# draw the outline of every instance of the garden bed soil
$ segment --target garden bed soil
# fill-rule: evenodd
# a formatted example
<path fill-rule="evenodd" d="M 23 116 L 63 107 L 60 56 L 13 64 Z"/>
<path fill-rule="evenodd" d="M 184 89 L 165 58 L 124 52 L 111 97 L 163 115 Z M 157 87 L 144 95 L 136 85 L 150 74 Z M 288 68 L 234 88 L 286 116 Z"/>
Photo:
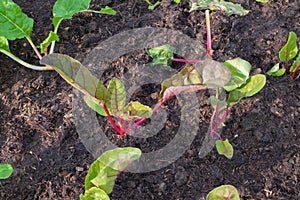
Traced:
<path fill-rule="evenodd" d="M 210 190 L 222 184 L 233 184 L 239 191 L 242 199 L 300 199 L 300 82 L 286 75 L 282 77 L 267 77 L 267 83 L 264 89 L 253 97 L 243 100 L 233 108 L 222 132 L 224 138 L 229 138 L 235 149 L 233 158 L 229 160 L 213 151 L 203 158 L 198 158 L 198 152 L 204 138 L 202 134 L 198 134 L 189 149 L 175 162 L 160 170 L 143 174 L 124 173 L 120 175 L 110 196 L 112 200 L 164 200 L 168 199 L 196 200 L 203 199 Z M 84 192 L 84 179 L 94 158 L 85 148 L 76 131 L 72 114 L 72 88 L 55 72 L 42 72 L 26 69 L 3 55 L 0 55 L 0 123 L 1 163 L 11 163 L 15 169 L 13 175 L 8 179 L 0 181 L 0 200 L 30 200 L 34 199 L 47 200 L 59 199 L 70 200 L 79 199 L 79 194 Z M 252 73 L 264 73 L 279 61 L 278 52 L 286 41 L 289 31 L 295 31 L 300 37 L 300 5 L 299 0 L 275 1 L 265 4 L 247 0 L 235 1 L 251 12 L 244 17 L 236 16 L 227 17 L 222 12 L 211 12 L 211 21 L 214 59 L 220 61 L 240 57 L 250 62 L 253 67 Z M 85 13 L 77 14 L 72 20 L 64 21 L 60 27 L 61 39 L 57 46 L 57 52 L 64 53 L 82 61 L 87 54 L 102 41 L 118 33 L 135 28 L 146 27 L 157 27 L 177 30 L 201 42 L 205 47 L 205 13 L 201 11 L 189 13 L 189 3 L 185 0 L 178 5 L 166 0 L 154 11 L 148 10 L 146 2 L 137 0 L 121 1 L 92 1 L 91 8 L 97 9 L 109 5 L 119 13 L 114 16 Z M 36 44 L 46 37 L 51 27 L 51 10 L 55 1 L 25 1 L 15 0 L 29 16 L 36 19 L 32 36 Z M 11 51 L 30 63 L 39 64 L 29 45 L 24 39 L 10 42 Z M 167 141 L 174 136 L 170 127 L 179 123 L 177 116 L 173 114 L 165 128 L 164 133 L 157 136 L 156 141 Z M 200 102 L 203 111 L 199 132 L 205 132 L 208 126 L 211 109 L 207 101 Z M 148 144 L 137 144 L 128 136 L 123 139 L 122 145 L 130 144 L 142 147 L 142 151 L 150 151 Z M 163 143 L 153 141 L 150 148 L 159 149 Z M 148 94 L 142 94 L 152 102 L 150 95 L 156 88 L 151 87 Z M 136 62 L 134 57 L 127 56 L 125 62 L 132 63 Z M 144 51 L 137 58 L 143 59 Z M 108 134 L 112 134 L 112 129 L 108 128 Z M 198 94 L 203 96 L 206 92 Z"/>

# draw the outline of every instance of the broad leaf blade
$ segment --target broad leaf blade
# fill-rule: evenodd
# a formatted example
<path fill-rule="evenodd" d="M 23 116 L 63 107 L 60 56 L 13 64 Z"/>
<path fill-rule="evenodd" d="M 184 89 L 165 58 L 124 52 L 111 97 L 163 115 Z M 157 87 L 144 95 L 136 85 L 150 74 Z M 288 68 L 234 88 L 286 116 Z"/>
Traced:
<path fill-rule="evenodd" d="M 227 91 L 231 91 L 239 87 L 245 83 L 249 77 L 249 75 L 251 68 L 251 64 L 248 62 L 240 58 L 236 58 L 234 59 L 225 61 L 224 64 L 231 72 L 232 76 L 230 82 L 223 88 Z"/>
<path fill-rule="evenodd" d="M 106 105 L 108 109 L 112 115 L 116 115 L 121 114 L 121 113 L 125 107 L 126 103 L 126 93 L 124 84 L 119 80 L 115 78 L 110 81 L 107 90 L 108 88 L 108 97 L 106 103 Z"/>
<path fill-rule="evenodd" d="M 88 69 L 84 67 L 81 63 L 74 59 L 66 55 L 54 53 L 43 57 L 40 62 L 42 64 L 52 66 L 66 81 L 86 95 L 88 95 L 103 103 L 108 94 L 106 89 L 102 83 L 95 77 L 90 73 Z"/>
<path fill-rule="evenodd" d="M 298 51 L 297 42 L 297 37 L 296 33 L 292 32 L 290 32 L 289 35 L 288 40 L 287 42 L 279 52 L 279 57 L 281 62 L 282 61 L 287 62 L 292 59 L 296 56 Z"/>
<path fill-rule="evenodd" d="M 13 172 L 13 167 L 9 164 L 0 164 L 0 179 L 5 179 L 10 177 Z"/>
<path fill-rule="evenodd" d="M 84 195 L 81 194 L 80 196 L 80 200 L 110 200 L 109 196 L 101 189 L 96 187 L 94 187 L 90 188 L 90 189 L 86 191 Z"/>
<path fill-rule="evenodd" d="M 92 0 L 57 0 L 53 8 L 53 16 L 57 18 L 71 19 L 74 14 L 88 9 L 90 4 L 90 1 Z"/>
<path fill-rule="evenodd" d="M 271 68 L 271 69 L 266 72 L 267 75 L 272 76 L 283 76 L 286 70 L 285 68 L 280 69 L 280 64 L 278 63 Z"/>
<path fill-rule="evenodd" d="M 147 106 L 142 104 L 139 102 L 134 101 L 129 103 L 126 108 L 127 113 L 132 119 L 145 118 L 150 118 L 152 114 L 152 110 L 151 108 Z"/>
<path fill-rule="evenodd" d="M 221 0 L 199 0 L 199 2 L 193 3 L 192 4 L 190 11 L 201 10 L 208 10 L 206 9 L 213 10 L 218 10 L 225 11 L 226 15 L 229 16 L 234 14 L 238 15 L 243 16 L 249 13 L 249 11 L 242 8 L 241 4 L 234 4 L 234 3 Z"/>
<path fill-rule="evenodd" d="M 219 88 L 224 86 L 229 82 L 231 78 L 231 74 L 230 70 L 221 63 L 213 60 L 208 59 L 208 60 L 203 61 L 203 66 L 202 73 L 203 83 L 207 86 L 211 88 Z"/>
<path fill-rule="evenodd" d="M 51 31 L 46 39 L 40 44 L 41 52 L 42 53 L 46 53 L 48 46 L 54 41 L 59 41 L 59 36 L 55 33 L 52 31 Z"/>
<path fill-rule="evenodd" d="M 0 32 L 0 36 L 3 36 L 10 40 L 20 39 L 26 37 L 30 37 L 31 32 L 33 27 L 33 19 L 29 18 L 26 14 L 24 14 L 19 6 L 11 0 L 2 0 L 0 3 L 0 21 L 1 27 Z"/>
<path fill-rule="evenodd" d="M 110 7 L 108 6 L 103 7 L 105 8 L 101 8 L 100 12 L 101 14 L 116 15 L 117 12 Z"/>
<path fill-rule="evenodd" d="M 234 186 L 230 185 L 223 185 L 216 188 L 209 192 L 209 193 L 206 198 L 206 200 L 240 200 L 239 195 L 237 190 Z"/>
<path fill-rule="evenodd" d="M 97 159 L 91 166 L 85 181 L 85 189 L 88 190 L 93 187 L 97 187 L 103 189 L 107 194 L 111 193 L 116 179 L 120 172 L 122 172 L 128 165 L 141 156 L 141 150 L 136 148 L 128 147 L 126 148 L 117 148 L 106 152 Z"/>
<path fill-rule="evenodd" d="M 175 48 L 169 45 L 164 45 L 157 47 L 147 50 L 146 48 L 146 52 L 151 56 L 153 60 L 151 64 L 152 66 L 160 64 L 165 65 L 166 65 L 170 66 L 172 62 L 173 57 L 176 50 Z"/>
<path fill-rule="evenodd" d="M 9 45 L 7 38 L 3 36 L 0 36 L 0 49 L 2 49 L 6 51 L 10 52 Z"/>
<path fill-rule="evenodd" d="M 103 116 L 107 116 L 107 115 L 103 108 L 99 105 L 99 101 L 95 100 L 95 98 L 93 98 L 87 95 L 85 95 L 84 98 L 85 103 L 92 109 L 100 115 Z"/>
<path fill-rule="evenodd" d="M 228 139 L 224 140 L 226 141 L 218 140 L 216 142 L 216 146 L 217 150 L 220 155 L 224 155 L 226 158 L 231 159 L 233 155 L 233 148 Z"/>
<path fill-rule="evenodd" d="M 299 70 L 300 66 L 300 53 L 297 58 L 293 63 L 290 69 L 290 72 L 294 72 Z"/>

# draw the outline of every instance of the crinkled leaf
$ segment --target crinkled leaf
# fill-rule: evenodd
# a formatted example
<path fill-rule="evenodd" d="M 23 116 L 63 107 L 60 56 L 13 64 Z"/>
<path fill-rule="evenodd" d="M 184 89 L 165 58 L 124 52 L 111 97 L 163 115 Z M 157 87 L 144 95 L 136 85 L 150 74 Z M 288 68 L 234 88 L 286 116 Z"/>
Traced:
<path fill-rule="evenodd" d="M 285 68 L 280 69 L 280 64 L 278 63 L 271 68 L 271 69 L 266 72 L 267 75 L 272 76 L 283 76 L 286 70 Z"/>
<path fill-rule="evenodd" d="M 300 66 L 300 53 L 297 58 L 293 63 L 290 69 L 290 72 L 293 72 L 299 70 Z"/>
<path fill-rule="evenodd" d="M 42 53 L 46 53 L 47 49 L 48 46 L 54 41 L 59 41 L 59 36 L 52 31 L 51 30 L 47 38 L 40 44 L 41 52 Z"/>
<path fill-rule="evenodd" d="M 203 61 L 203 66 L 202 73 L 203 83 L 209 87 L 212 88 L 219 88 L 224 86 L 229 82 L 231 78 L 231 74 L 230 70 L 221 63 L 210 59 Z"/>
<path fill-rule="evenodd" d="M 122 114 L 119 112 L 122 112 L 125 107 L 126 101 L 126 93 L 124 84 L 119 80 L 115 78 L 109 82 L 108 88 L 107 86 L 108 92 L 108 96 L 105 103 L 108 109 L 112 115 L 117 115 Z"/>
<path fill-rule="evenodd" d="M 296 33 L 292 32 L 290 32 L 289 35 L 288 40 L 287 42 L 279 52 L 279 57 L 281 62 L 282 61 L 287 62 L 292 59 L 296 56 L 298 51 L 297 42 L 297 37 Z"/>
<path fill-rule="evenodd" d="M 141 156 L 141 150 L 137 148 L 128 147 L 126 148 L 118 148 L 108 151 L 103 154 L 92 164 L 88 173 L 86 177 L 85 184 L 85 190 L 88 190 L 93 187 L 97 187 L 103 190 L 108 194 L 112 192 L 115 181 L 120 172 L 122 172 L 128 165 Z"/>
<path fill-rule="evenodd" d="M 235 104 L 241 99 L 245 97 L 249 97 L 252 96 L 257 93 L 265 86 L 266 82 L 266 76 L 261 74 L 257 74 L 253 76 L 252 76 L 248 79 L 246 84 L 242 85 L 241 87 L 234 90 L 229 93 L 228 102 L 229 107 L 230 107 Z"/>
<path fill-rule="evenodd" d="M 90 189 L 86 191 L 84 195 L 80 194 L 80 200 L 110 200 L 109 196 L 101 189 L 96 187 L 94 187 L 90 188 Z"/>
<path fill-rule="evenodd" d="M 240 58 L 236 58 L 234 59 L 225 61 L 224 64 L 230 70 L 232 75 L 231 78 L 230 82 L 225 86 L 223 88 L 227 91 L 231 91 L 239 87 L 245 83 L 249 77 L 249 75 L 251 68 L 251 64 L 245 60 L 244 60 Z"/>
<path fill-rule="evenodd" d="M 207 87 L 202 84 L 202 79 L 199 72 L 193 67 L 191 66 L 186 66 L 178 73 L 174 75 L 170 78 L 162 82 L 161 87 L 160 97 L 160 101 L 165 101 L 174 96 L 179 94 L 184 91 L 189 92 L 196 91 L 200 89 L 206 89 Z"/>
<path fill-rule="evenodd" d="M 32 30 L 34 21 L 25 14 L 24 14 L 19 6 L 11 0 L 2 0 L 0 3 L 0 22 L 1 26 L 0 31 L 0 36 L 3 36 L 10 40 L 20 39 L 26 37 L 30 37 L 31 32 Z"/>
<path fill-rule="evenodd" d="M 12 165 L 8 164 L 0 164 L 0 179 L 6 179 L 10 177 L 13 172 L 13 168 Z"/>
<path fill-rule="evenodd" d="M 161 46 L 146 50 L 147 53 L 151 56 L 153 60 L 151 64 L 152 66 L 160 64 L 166 65 L 170 66 L 172 64 L 172 60 L 174 56 L 174 54 L 176 50 L 175 48 L 169 45 L 163 45 Z"/>
<path fill-rule="evenodd" d="M 0 49 L 2 49 L 6 51 L 10 52 L 9 45 L 7 38 L 3 36 L 0 36 Z"/>
<path fill-rule="evenodd" d="M 52 66 L 66 81 L 86 95 L 93 97 L 95 101 L 100 101 L 97 103 L 104 103 L 105 99 L 108 95 L 107 91 L 103 84 L 94 76 L 90 73 L 88 69 L 84 67 L 81 63 L 74 59 L 66 55 L 54 53 L 48 55 L 43 57 L 40 62 L 42 64 Z"/>
<path fill-rule="evenodd" d="M 240 200 L 238 191 L 237 190 L 234 186 L 230 185 L 223 185 L 216 188 L 209 192 L 208 196 L 207 194 L 206 200 Z"/>
<path fill-rule="evenodd" d="M 242 8 L 241 4 L 234 4 L 234 3 L 221 0 L 199 0 L 199 2 L 193 2 L 190 11 L 201 10 L 208 10 L 206 9 L 213 10 L 218 10 L 225 11 L 226 15 L 229 16 L 234 14 L 238 15 L 243 16 L 249 13 L 249 11 Z"/>
<path fill-rule="evenodd" d="M 220 155 L 224 155 L 226 158 L 231 159 L 233 155 L 233 148 L 228 139 L 224 140 L 226 141 L 218 140 L 216 142 L 216 146 L 217 150 Z"/>
<path fill-rule="evenodd" d="M 131 102 L 127 105 L 126 110 L 128 114 L 131 118 L 150 118 L 152 114 L 152 109 L 148 106 L 144 105 L 139 102 L 133 101 L 135 102 Z"/>
<path fill-rule="evenodd" d="M 117 12 L 110 7 L 108 6 L 103 7 L 105 8 L 101 8 L 100 12 L 101 14 L 116 15 Z"/>
<path fill-rule="evenodd" d="M 103 108 L 101 108 L 103 107 L 99 105 L 98 101 L 97 101 L 93 98 L 87 95 L 85 95 L 84 98 L 84 100 L 88 106 L 100 115 L 103 116 L 107 116 L 107 115 Z"/>

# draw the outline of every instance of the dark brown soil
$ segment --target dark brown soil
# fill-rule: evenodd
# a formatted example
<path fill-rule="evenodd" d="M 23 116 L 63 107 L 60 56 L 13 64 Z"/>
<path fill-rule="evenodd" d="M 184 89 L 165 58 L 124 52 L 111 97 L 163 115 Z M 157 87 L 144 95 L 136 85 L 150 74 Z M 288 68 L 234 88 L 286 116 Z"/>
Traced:
<path fill-rule="evenodd" d="M 300 82 L 286 75 L 280 78 L 268 77 L 266 87 L 254 97 L 243 100 L 233 108 L 223 131 L 223 138 L 229 138 L 235 150 L 232 160 L 219 156 L 215 150 L 201 160 L 197 155 L 204 135 L 198 135 L 187 152 L 174 163 L 158 171 L 140 174 L 122 173 L 118 179 L 111 196 L 111 200 L 172 199 L 196 200 L 203 199 L 210 190 L 222 184 L 230 184 L 236 186 L 240 193 L 242 199 L 300 199 Z M 1 109 L 0 122 L 1 163 L 11 163 L 15 170 L 11 178 L 0 181 L 0 200 L 30 200 L 34 199 L 49 200 L 57 199 L 70 200 L 79 199 L 79 194 L 84 192 L 84 180 L 90 165 L 94 159 L 81 142 L 76 131 L 72 115 L 72 88 L 56 72 L 40 72 L 26 69 L 3 55 L 0 55 L 0 105 Z M 219 12 L 211 12 L 211 22 L 213 41 L 214 59 L 220 61 L 240 57 L 251 62 L 254 72 L 264 73 L 279 61 L 278 52 L 285 42 L 290 30 L 300 35 L 300 5 L 298 0 L 278 1 L 262 4 L 247 0 L 233 0 L 240 3 L 251 12 L 244 17 L 234 16 L 228 17 Z M 184 0 L 178 5 L 166 0 L 154 11 L 148 10 L 145 1 L 131 0 L 127 1 L 115 0 L 100 1 L 92 1 L 91 8 L 96 10 L 108 4 L 119 12 L 116 16 L 110 16 L 86 13 L 77 14 L 72 20 L 63 22 L 60 28 L 61 40 L 57 46 L 57 52 L 67 54 L 81 61 L 98 44 L 111 36 L 126 30 L 142 27 L 162 27 L 180 31 L 189 36 L 198 40 L 205 46 L 205 17 L 202 11 L 190 13 L 188 1 Z M 36 19 L 32 36 L 36 44 L 46 37 L 51 27 L 51 10 L 55 1 L 27 1 L 15 0 L 29 16 Z M 39 63 L 25 40 L 10 41 L 11 51 L 30 63 Z M 200 130 L 206 130 L 211 111 L 207 102 L 200 106 L 205 107 Z M 165 145 L 173 134 L 170 129 L 163 132 L 168 136 L 161 135 Z M 164 144 L 152 142 L 149 150 L 159 148 Z M 169 120 L 174 124 L 178 123 L 178 117 L 174 115 Z M 127 142 L 132 146 L 135 142 L 125 137 L 122 146 Z M 139 146 L 148 147 L 143 140 Z M 127 62 L 133 62 L 129 55 Z"/>

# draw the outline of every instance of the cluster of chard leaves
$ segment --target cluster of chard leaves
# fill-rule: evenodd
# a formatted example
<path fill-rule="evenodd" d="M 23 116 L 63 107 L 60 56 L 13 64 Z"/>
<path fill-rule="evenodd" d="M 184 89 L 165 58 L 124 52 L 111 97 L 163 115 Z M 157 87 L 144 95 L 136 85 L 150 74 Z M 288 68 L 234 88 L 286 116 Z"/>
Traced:
<path fill-rule="evenodd" d="M 51 66 L 37 66 L 28 63 L 14 55 L 10 50 L 8 41 L 11 40 L 26 38 L 28 42 L 33 49 L 36 55 L 40 60 L 44 54 L 45 55 L 50 54 L 54 52 L 55 42 L 59 41 L 58 30 L 60 23 L 65 19 L 71 19 L 74 14 L 81 12 L 93 12 L 97 13 L 114 15 L 117 13 L 113 9 L 107 6 L 99 11 L 89 10 L 90 2 L 92 0 L 57 0 L 53 8 L 53 17 L 52 21 L 53 27 L 53 31 L 50 31 L 47 37 L 37 46 L 34 43 L 31 37 L 31 33 L 33 29 L 34 20 L 23 13 L 20 7 L 15 3 L 11 0 L 0 0 L 0 21 L 1 25 L 0 34 L 0 52 L 3 53 L 20 64 L 31 69 L 38 70 L 52 70 Z"/>
<path fill-rule="evenodd" d="M 237 190 L 234 186 L 230 185 L 222 185 L 216 188 L 215 188 L 211 191 L 209 193 L 206 197 L 206 200 L 240 200 L 238 191 Z"/>
<path fill-rule="evenodd" d="M 13 168 L 12 165 L 8 164 L 0 164 L 0 179 L 6 179 L 10 177 L 13 172 Z"/>
<path fill-rule="evenodd" d="M 122 136 L 126 134 L 133 127 L 126 127 L 128 121 L 130 122 L 134 122 L 138 120 L 144 120 L 152 116 L 152 108 L 135 101 L 132 101 L 126 104 L 126 93 L 124 84 L 119 80 L 115 78 L 110 81 L 106 88 L 96 77 L 91 74 L 89 70 L 76 60 L 66 55 L 62 54 L 52 53 L 42 58 L 40 63 L 51 67 L 55 70 L 71 85 L 84 94 L 84 100 L 87 104 L 90 107 L 102 116 L 107 116 L 115 130 Z M 113 115 L 117 119 L 117 123 L 113 118 Z M 142 123 L 139 121 L 135 123 Z"/>
<path fill-rule="evenodd" d="M 232 106 L 238 103 L 243 97 L 251 97 L 260 91 L 266 85 L 266 76 L 262 74 L 257 74 L 250 77 L 251 64 L 245 60 L 238 58 L 228 60 L 222 63 L 210 59 L 202 60 L 199 67 L 187 66 L 183 67 L 179 73 L 168 79 L 163 82 L 160 97 L 164 101 L 175 95 L 179 94 L 182 91 L 190 92 L 202 89 L 216 89 L 216 96 L 210 96 L 210 102 L 214 109 L 209 128 L 211 137 L 215 135 L 220 139 L 216 141 L 216 146 L 218 153 L 225 156 L 230 159 L 233 155 L 233 150 L 232 146 L 227 139 L 223 140 L 217 130 L 221 126 L 222 126 Z M 153 58 L 152 65 L 159 65 L 163 64 L 167 65 L 178 59 L 173 57 L 176 52 L 175 48 L 169 45 L 165 45 L 153 48 L 145 51 Z M 219 99 L 218 95 L 223 89 L 229 93 L 227 99 Z M 222 109 L 223 115 L 220 114 Z M 190 60 L 184 60 L 187 62 Z"/>
<path fill-rule="evenodd" d="M 130 164 L 141 156 L 141 150 L 137 148 L 127 147 L 125 148 L 118 148 L 111 150 L 107 151 L 100 156 L 97 160 L 93 162 L 86 177 L 85 182 L 85 194 L 80 194 L 80 200 L 108 200 L 110 199 L 108 195 L 112 192 L 115 182 L 117 178 L 124 169 Z"/>
<path fill-rule="evenodd" d="M 267 70 L 267 75 L 274 76 L 283 76 L 288 69 L 288 67 L 289 69 L 290 76 L 295 79 L 297 79 L 300 77 L 300 73 L 297 77 L 295 77 L 297 73 L 300 69 L 300 53 L 298 53 L 297 36 L 295 32 L 290 32 L 289 35 L 288 39 L 286 43 L 279 52 L 279 58 L 283 65 L 284 66 L 280 67 L 280 63 L 275 64 L 268 72 Z M 290 67 L 290 69 L 289 66 L 289 62 L 293 60 L 297 55 L 297 57 L 294 61 Z"/>

